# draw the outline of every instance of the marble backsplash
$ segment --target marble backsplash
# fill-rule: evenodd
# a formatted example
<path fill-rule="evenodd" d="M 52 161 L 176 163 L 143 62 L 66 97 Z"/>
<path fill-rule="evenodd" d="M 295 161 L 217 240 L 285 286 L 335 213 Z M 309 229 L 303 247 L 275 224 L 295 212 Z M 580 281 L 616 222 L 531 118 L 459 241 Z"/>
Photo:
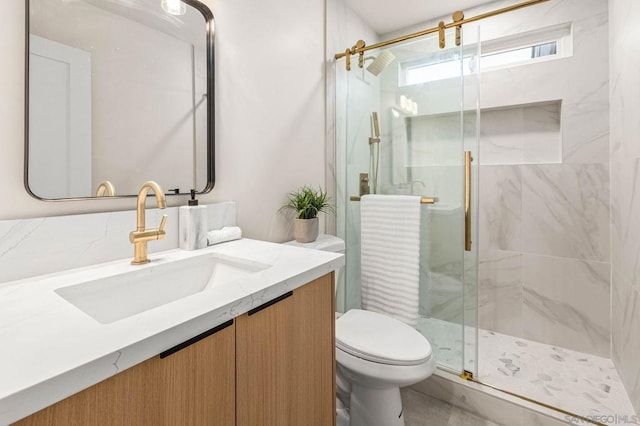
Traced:
<path fill-rule="evenodd" d="M 135 229 L 136 210 L 114 212 L 0 221 L 0 283 L 26 278 L 133 256 L 133 248 L 128 237 L 130 231 Z M 148 249 L 150 253 L 177 248 L 179 247 L 178 230 L 178 206 L 165 209 L 146 209 L 146 221 L 149 228 L 157 227 L 163 214 L 167 214 L 166 237 L 161 240 L 149 242 Z M 209 230 L 236 225 L 236 202 L 222 202 L 207 205 L 207 222 Z"/>

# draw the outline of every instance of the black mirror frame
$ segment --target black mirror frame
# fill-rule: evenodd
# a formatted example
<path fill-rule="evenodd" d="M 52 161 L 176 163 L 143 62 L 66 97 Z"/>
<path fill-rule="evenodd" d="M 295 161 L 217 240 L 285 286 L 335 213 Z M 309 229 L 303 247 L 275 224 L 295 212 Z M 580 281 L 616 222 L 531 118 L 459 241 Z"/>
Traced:
<path fill-rule="evenodd" d="M 184 3 L 198 10 L 204 17 L 206 28 L 206 36 L 207 94 L 206 98 L 207 110 L 207 183 L 204 189 L 196 194 L 209 193 L 215 185 L 215 131 L 214 84 L 214 35 L 215 29 L 213 13 L 205 4 L 197 0 L 180 0 Z M 25 76 L 24 109 L 24 174 L 23 179 L 25 188 L 28 194 L 41 201 L 53 202 L 62 201 L 95 200 L 135 198 L 137 194 L 118 195 L 107 197 L 82 197 L 49 199 L 40 197 L 31 191 L 28 180 L 29 172 L 29 72 L 30 0 L 25 0 Z M 164 195 L 190 195 L 189 191 L 179 193 L 167 193 Z"/>

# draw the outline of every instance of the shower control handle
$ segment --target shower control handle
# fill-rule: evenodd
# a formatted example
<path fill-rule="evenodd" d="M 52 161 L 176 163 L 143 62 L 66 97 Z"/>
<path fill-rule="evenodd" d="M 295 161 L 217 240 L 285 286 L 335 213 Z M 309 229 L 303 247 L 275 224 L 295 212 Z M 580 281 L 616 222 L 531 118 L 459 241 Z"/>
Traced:
<path fill-rule="evenodd" d="M 359 195 L 361 196 L 366 195 L 370 193 L 369 181 L 369 177 L 368 173 L 360 173 L 359 178 Z"/>

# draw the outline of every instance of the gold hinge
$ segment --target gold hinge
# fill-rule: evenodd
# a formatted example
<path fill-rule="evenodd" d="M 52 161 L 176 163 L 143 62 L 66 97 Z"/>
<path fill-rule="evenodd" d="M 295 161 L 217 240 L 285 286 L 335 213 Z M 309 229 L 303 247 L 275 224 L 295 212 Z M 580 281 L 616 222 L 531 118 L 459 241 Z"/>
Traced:
<path fill-rule="evenodd" d="M 473 373 L 469 371 L 465 370 L 463 370 L 463 374 L 462 372 L 459 377 L 465 380 L 473 380 Z"/>

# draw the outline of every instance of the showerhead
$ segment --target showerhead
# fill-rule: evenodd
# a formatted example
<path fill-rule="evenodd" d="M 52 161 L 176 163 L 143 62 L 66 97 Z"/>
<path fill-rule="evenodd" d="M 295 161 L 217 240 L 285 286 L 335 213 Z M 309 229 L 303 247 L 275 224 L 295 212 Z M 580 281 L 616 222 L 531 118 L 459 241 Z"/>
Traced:
<path fill-rule="evenodd" d="M 374 136 L 375 138 L 379 138 L 380 137 L 380 133 L 378 117 L 377 112 L 372 112 L 372 118 L 373 124 Z"/>
<path fill-rule="evenodd" d="M 377 76 L 389 65 L 395 60 L 395 56 L 388 50 L 383 50 L 373 61 L 366 69 L 375 76 Z"/>

